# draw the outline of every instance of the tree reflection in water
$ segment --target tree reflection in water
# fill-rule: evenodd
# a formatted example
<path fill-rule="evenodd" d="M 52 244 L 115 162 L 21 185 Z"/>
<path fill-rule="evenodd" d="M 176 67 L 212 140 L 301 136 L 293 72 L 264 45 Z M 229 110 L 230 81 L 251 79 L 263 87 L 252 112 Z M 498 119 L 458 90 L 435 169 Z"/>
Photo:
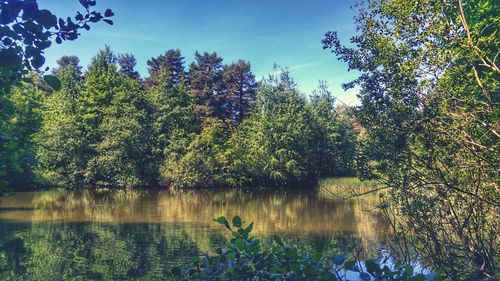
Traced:
<path fill-rule="evenodd" d="M 369 211 L 374 198 L 346 201 L 330 198 L 312 191 L 306 193 L 294 191 L 266 192 L 248 192 L 240 190 L 193 190 L 176 192 L 161 190 L 112 190 L 102 189 L 77 191 L 55 190 L 36 192 L 17 193 L 0 201 L 0 279 L 56 280 L 67 279 L 129 279 L 160 280 L 166 278 L 174 265 L 181 265 L 197 255 L 212 251 L 226 239 L 225 233 L 210 220 L 221 215 L 230 217 L 239 213 L 246 221 L 255 221 L 254 233 L 268 243 L 270 234 L 279 233 L 305 249 L 330 253 L 352 253 L 354 249 L 362 246 L 362 258 L 379 256 L 383 239 L 389 228 L 377 212 Z"/>

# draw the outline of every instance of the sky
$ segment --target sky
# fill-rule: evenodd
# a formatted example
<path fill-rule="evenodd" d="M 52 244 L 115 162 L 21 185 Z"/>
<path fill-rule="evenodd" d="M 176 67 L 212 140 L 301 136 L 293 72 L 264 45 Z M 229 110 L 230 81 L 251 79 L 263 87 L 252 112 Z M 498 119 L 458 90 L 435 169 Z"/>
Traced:
<path fill-rule="evenodd" d="M 90 31 L 82 30 L 81 35 L 76 41 L 67 41 L 60 45 L 54 43 L 46 52 L 46 64 L 50 67 L 54 66 L 57 59 L 63 55 L 78 55 L 82 66 L 86 67 L 99 49 L 108 44 L 115 53 L 133 53 L 137 60 L 137 69 L 142 77 L 148 77 L 146 60 L 162 54 L 169 49 L 180 49 L 186 61 L 186 69 L 192 61 L 196 51 L 216 52 L 228 63 L 242 59 L 249 61 L 252 66 L 252 70 L 258 80 L 272 72 L 274 63 L 288 68 L 301 90 L 308 95 L 318 86 L 319 79 L 327 82 L 334 96 L 343 103 L 354 105 L 359 103 L 355 89 L 346 92 L 341 88 L 341 84 L 353 80 L 358 75 L 354 72 L 347 72 L 347 65 L 337 60 L 335 55 L 322 48 L 321 41 L 326 31 L 335 30 L 343 42 L 348 43 L 350 37 L 356 33 L 353 19 L 354 11 L 349 7 L 354 4 L 354 0 L 139 0 L 97 0 L 96 10 L 103 12 L 109 7 L 115 13 L 113 26 L 101 22 L 91 25 Z M 77 10 L 84 10 L 77 0 L 39 0 L 39 8 L 50 10 L 59 17 L 75 16 Z"/>

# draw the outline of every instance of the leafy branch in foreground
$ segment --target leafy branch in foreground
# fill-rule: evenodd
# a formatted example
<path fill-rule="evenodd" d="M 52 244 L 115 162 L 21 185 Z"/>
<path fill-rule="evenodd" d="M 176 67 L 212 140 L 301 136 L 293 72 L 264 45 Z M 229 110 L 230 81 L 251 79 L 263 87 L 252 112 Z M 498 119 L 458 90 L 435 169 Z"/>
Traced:
<path fill-rule="evenodd" d="M 397 263 L 393 265 L 386 259 L 382 261 L 370 260 L 363 262 L 356 260 L 350 260 L 342 255 L 327 257 L 320 253 L 306 253 L 294 246 L 287 244 L 277 235 L 272 236 L 273 243 L 271 247 L 264 247 L 258 238 L 249 235 L 253 228 L 253 222 L 245 227 L 242 220 L 239 216 L 234 216 L 231 223 L 223 216 L 213 220 L 231 232 L 231 238 L 228 244 L 216 250 L 217 254 L 212 256 L 195 257 L 190 265 L 183 269 L 179 268 L 173 268 L 172 273 L 176 280 L 317 280 L 345 280 L 352 279 L 357 273 L 359 280 L 443 280 L 444 278 L 439 270 L 428 274 L 416 273 L 413 266 Z"/>
<path fill-rule="evenodd" d="M 355 21 L 358 32 L 347 45 L 342 44 L 336 32 L 327 32 L 323 41 L 324 48 L 330 50 L 352 70 L 360 71 L 360 77 L 344 85 L 345 89 L 358 86 L 361 104 L 355 113 L 364 131 L 358 158 L 363 160 L 361 177 L 379 177 L 388 188 L 385 200 L 386 211 L 400 238 L 393 241 L 407 241 L 419 257 L 433 266 L 442 268 L 451 280 L 499 280 L 499 211 L 500 193 L 498 182 L 500 155 L 500 101 L 498 93 L 500 83 L 498 31 L 500 26 L 498 1 L 468 0 L 454 1 L 368 0 L 355 5 L 358 12 Z"/>
<path fill-rule="evenodd" d="M 55 42 L 59 44 L 67 40 L 71 41 L 78 38 L 80 29 L 90 30 L 89 24 L 98 22 L 102 20 L 111 25 L 114 23 L 109 19 L 115 14 L 108 8 L 103 15 L 99 12 L 91 10 L 96 5 L 96 1 L 80 0 L 81 5 L 86 9 L 83 14 L 78 11 L 73 21 L 71 17 L 65 19 L 56 17 L 51 11 L 39 8 L 36 0 L 25 0 L 9 1 L 1 0 L 0 5 L 0 43 L 0 67 L 5 68 L 12 68 L 16 70 L 31 69 L 37 69 L 44 65 L 45 59 L 43 55 L 45 49 L 51 46 L 51 38 L 55 37 Z"/>

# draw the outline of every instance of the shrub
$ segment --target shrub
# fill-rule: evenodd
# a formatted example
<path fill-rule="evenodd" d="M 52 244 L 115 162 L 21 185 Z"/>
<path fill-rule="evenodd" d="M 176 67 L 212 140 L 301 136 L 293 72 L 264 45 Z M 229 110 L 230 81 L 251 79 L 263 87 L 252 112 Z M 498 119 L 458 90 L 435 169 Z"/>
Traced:
<path fill-rule="evenodd" d="M 393 266 L 388 265 L 386 260 L 380 263 L 375 260 L 370 260 L 363 262 L 348 259 L 342 255 L 336 255 L 332 257 L 325 257 L 319 253 L 305 253 L 293 245 L 288 245 L 277 235 L 272 235 L 273 245 L 269 248 L 265 248 L 257 238 L 250 236 L 254 223 L 244 226 L 242 220 L 238 215 L 232 218 L 232 226 L 224 216 L 213 220 L 225 227 L 231 234 L 230 243 L 216 250 L 217 254 L 212 256 L 195 257 L 190 265 L 184 269 L 175 268 L 171 271 L 177 280 L 320 280 L 347 280 L 346 272 L 358 273 L 361 280 L 443 280 L 443 276 L 439 272 L 432 272 L 428 274 L 414 273 L 414 266 L 397 263 Z"/>

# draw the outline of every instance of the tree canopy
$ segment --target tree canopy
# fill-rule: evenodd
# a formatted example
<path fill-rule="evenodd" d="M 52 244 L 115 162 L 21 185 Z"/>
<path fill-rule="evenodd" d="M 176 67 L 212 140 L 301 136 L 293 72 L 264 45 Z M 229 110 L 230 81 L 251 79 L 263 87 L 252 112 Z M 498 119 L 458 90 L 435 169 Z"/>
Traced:
<path fill-rule="evenodd" d="M 356 113 L 367 135 L 364 142 L 365 162 L 370 174 L 383 180 L 390 189 L 386 209 L 399 233 L 417 232 L 415 236 L 406 236 L 425 258 L 442 267 L 451 279 L 477 279 L 498 277 L 498 205 L 500 198 L 498 187 L 498 171 L 500 155 L 499 129 L 500 111 L 498 89 L 500 72 L 496 64 L 499 50 L 497 31 L 500 23 L 498 15 L 500 11 L 497 1 L 396 1 L 374 0 L 360 6 L 356 22 L 360 34 L 352 37 L 350 46 L 343 45 L 335 32 L 327 32 L 322 43 L 351 69 L 359 71 L 361 77 L 343 86 L 349 88 L 357 85 L 361 88 L 359 96 L 362 102 Z"/>

